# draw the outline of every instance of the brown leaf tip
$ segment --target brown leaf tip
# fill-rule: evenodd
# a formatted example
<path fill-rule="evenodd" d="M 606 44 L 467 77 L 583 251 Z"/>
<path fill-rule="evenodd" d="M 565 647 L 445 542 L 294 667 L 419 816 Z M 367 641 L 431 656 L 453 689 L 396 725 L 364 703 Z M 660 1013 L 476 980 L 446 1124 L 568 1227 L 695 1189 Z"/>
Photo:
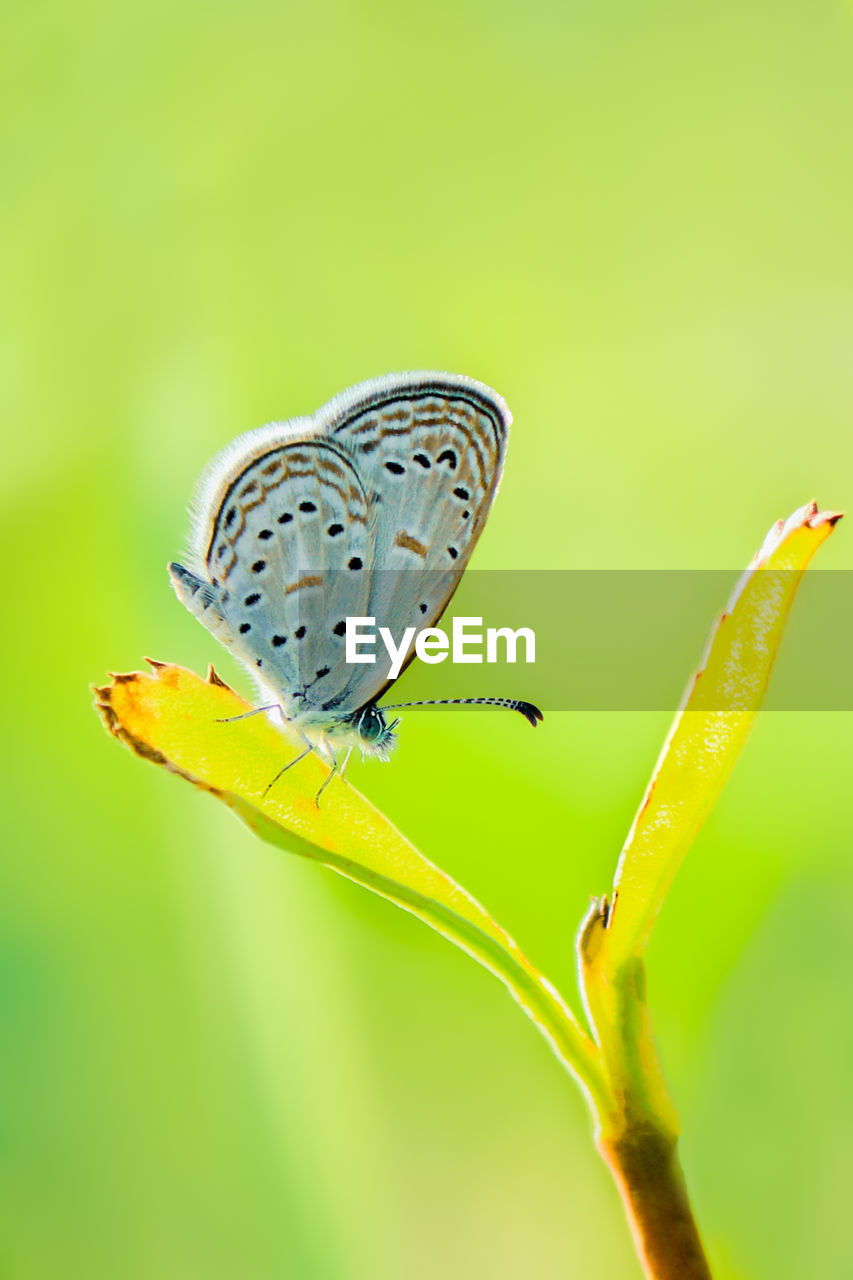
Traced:
<path fill-rule="evenodd" d="M 106 730 L 115 736 L 119 738 L 117 715 L 111 704 L 112 690 L 108 685 L 104 687 L 94 687 L 93 691 L 95 695 L 95 708 Z"/>
<path fill-rule="evenodd" d="M 159 766 L 181 777 L 198 788 L 220 798 L 224 793 L 197 778 L 177 765 L 157 748 L 134 733 L 124 723 L 112 704 L 114 686 L 151 678 L 142 673 L 112 674 L 113 686 L 94 687 L 95 707 L 106 729 L 139 757 Z M 167 669 L 169 664 L 151 662 L 156 669 Z"/>
<path fill-rule="evenodd" d="M 234 692 L 220 676 L 216 671 L 212 663 L 208 666 L 207 681 L 211 685 L 223 688 L 230 692 Z"/>
<path fill-rule="evenodd" d="M 577 938 L 577 948 L 579 959 L 583 965 L 594 964 L 601 951 L 604 939 L 603 935 L 607 927 L 611 912 L 607 897 L 604 895 L 600 897 L 595 896 L 591 898 L 590 907 L 582 922 Z"/>
<path fill-rule="evenodd" d="M 823 524 L 827 524 L 833 527 L 843 518 L 845 512 L 839 512 L 829 511 L 821 512 L 815 511 L 814 515 L 808 521 L 809 527 L 816 528 Z"/>
<path fill-rule="evenodd" d="M 802 528 L 818 529 L 825 524 L 833 527 L 844 513 L 831 511 L 821 511 L 814 499 L 792 513 L 785 521 L 779 520 L 772 526 L 759 550 L 753 558 L 752 567 L 760 567 L 777 549 L 788 535 Z"/>

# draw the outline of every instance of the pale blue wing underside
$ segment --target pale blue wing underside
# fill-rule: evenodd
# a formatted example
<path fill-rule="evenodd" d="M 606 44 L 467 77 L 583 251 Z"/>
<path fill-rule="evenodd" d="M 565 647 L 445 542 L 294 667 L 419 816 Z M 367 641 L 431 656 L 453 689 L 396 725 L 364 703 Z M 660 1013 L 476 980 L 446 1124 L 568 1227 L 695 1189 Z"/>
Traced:
<path fill-rule="evenodd" d="M 362 477 L 375 519 L 375 569 L 371 576 L 368 614 L 391 629 L 398 641 L 407 627 L 432 627 L 447 606 L 483 528 L 502 473 L 510 415 L 505 403 L 493 391 L 471 380 L 443 374 L 424 374 L 396 376 L 393 384 L 357 389 L 325 407 L 332 416 L 330 438 L 345 448 Z M 352 669 L 343 704 L 355 707 L 378 695 L 388 685 L 379 660 L 374 666 Z"/>
<path fill-rule="evenodd" d="M 376 698 L 387 684 L 387 661 L 351 667 L 344 662 L 344 618 L 371 615 L 399 636 L 407 626 L 432 626 L 447 605 L 481 531 L 500 478 L 510 417 L 502 400 L 487 387 L 460 376 L 428 372 L 395 375 L 365 383 L 335 398 L 310 418 L 272 424 L 239 438 L 215 458 L 203 477 L 196 499 L 192 543 L 193 571 L 172 566 L 172 581 L 182 601 L 252 672 L 265 694 L 272 693 L 289 715 L 322 721 L 324 716 L 344 716 Z"/>

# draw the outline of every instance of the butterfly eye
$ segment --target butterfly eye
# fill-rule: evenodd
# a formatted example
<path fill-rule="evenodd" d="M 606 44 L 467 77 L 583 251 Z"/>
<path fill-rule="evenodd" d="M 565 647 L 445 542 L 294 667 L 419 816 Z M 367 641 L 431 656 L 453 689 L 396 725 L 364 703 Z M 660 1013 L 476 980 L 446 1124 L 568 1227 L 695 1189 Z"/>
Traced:
<path fill-rule="evenodd" d="M 364 741 L 370 743 L 375 742 L 381 735 L 384 729 L 384 719 L 374 707 L 368 707 L 363 712 L 358 723 L 358 733 Z"/>

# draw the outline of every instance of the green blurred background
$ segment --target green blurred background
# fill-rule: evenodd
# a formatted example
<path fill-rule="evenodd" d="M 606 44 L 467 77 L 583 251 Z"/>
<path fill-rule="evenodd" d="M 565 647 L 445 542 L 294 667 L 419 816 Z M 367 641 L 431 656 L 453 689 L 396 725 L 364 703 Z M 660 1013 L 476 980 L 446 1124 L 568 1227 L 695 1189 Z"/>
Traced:
<path fill-rule="evenodd" d="M 87 686 L 150 655 L 203 670 L 210 658 L 244 691 L 249 685 L 171 595 L 164 567 L 186 538 L 185 506 L 203 463 L 238 431 L 312 409 L 348 384 L 393 369 L 436 367 L 471 373 L 504 393 L 516 417 L 504 485 L 474 561 L 480 568 L 740 568 L 774 519 L 814 496 L 829 506 L 852 506 L 851 13 L 840 2 L 448 3 L 403 8 L 385 3 L 127 5 L 47 2 L 9 10 L 2 45 L 2 521 L 7 573 L 2 781 L 8 793 L 0 901 L 0 1273 L 16 1280 L 430 1280 L 434 1277 L 639 1277 L 615 1189 L 594 1153 L 582 1098 L 497 983 L 415 921 L 336 877 L 259 844 L 215 803 L 121 751 L 99 728 Z M 853 1275 L 849 1206 L 853 1136 L 853 801 L 850 715 L 766 714 L 675 886 L 649 952 L 650 1004 L 684 1132 L 683 1157 L 701 1226 L 721 1280 Z M 393 763 L 354 765 L 351 779 L 484 902 L 559 986 L 573 986 L 572 935 L 592 893 L 603 891 L 667 725 L 667 715 L 551 715 L 537 732 L 501 714 L 409 712 Z M 822 568 L 853 568 L 853 537 L 844 524 L 819 556 Z"/>

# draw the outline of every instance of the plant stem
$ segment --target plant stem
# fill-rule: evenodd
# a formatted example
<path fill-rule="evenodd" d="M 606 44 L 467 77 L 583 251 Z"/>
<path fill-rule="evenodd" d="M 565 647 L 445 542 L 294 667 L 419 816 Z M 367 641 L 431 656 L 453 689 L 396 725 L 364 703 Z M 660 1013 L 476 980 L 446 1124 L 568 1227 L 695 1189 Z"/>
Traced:
<path fill-rule="evenodd" d="M 711 1280 L 711 1273 L 693 1216 L 676 1150 L 676 1140 L 649 1125 L 639 1124 L 612 1138 L 599 1138 L 598 1147 L 620 1190 L 638 1254 L 650 1280 Z"/>

